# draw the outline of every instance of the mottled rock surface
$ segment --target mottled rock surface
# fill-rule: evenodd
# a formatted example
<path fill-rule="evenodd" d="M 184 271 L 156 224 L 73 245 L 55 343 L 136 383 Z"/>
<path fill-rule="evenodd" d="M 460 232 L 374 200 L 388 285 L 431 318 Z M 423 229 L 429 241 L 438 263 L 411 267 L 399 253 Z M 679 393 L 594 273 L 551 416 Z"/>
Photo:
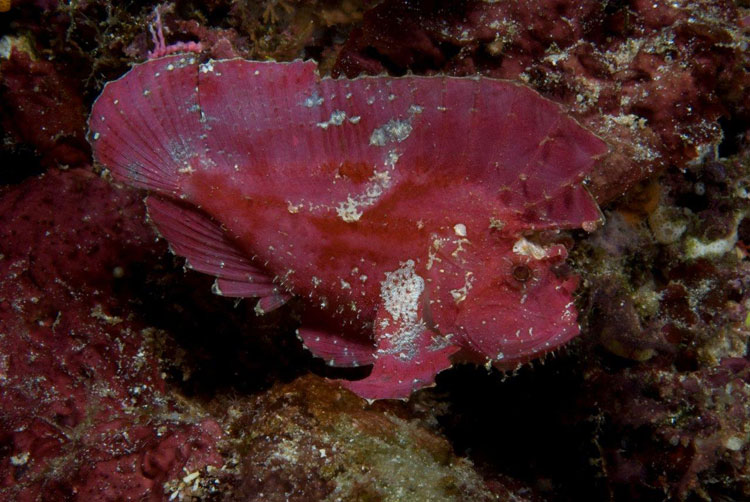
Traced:
<path fill-rule="evenodd" d="M 317 377 L 307 376 L 286 385 L 278 385 L 256 398 L 233 403 L 227 409 L 226 423 L 230 433 L 229 456 L 236 465 L 235 495 L 239 500 L 300 502 L 310 500 L 328 501 L 375 500 L 396 502 L 404 500 L 439 501 L 480 501 L 501 500 L 511 492 L 500 485 L 491 490 L 467 460 L 456 456 L 447 440 L 428 429 L 402 406 L 383 404 L 372 407 L 349 392 Z"/>
<path fill-rule="evenodd" d="M 223 435 L 218 422 L 166 392 L 155 349 L 164 339 L 164 335 L 131 315 L 128 280 L 140 265 L 153 264 L 164 248 L 153 244 L 154 233 L 142 223 L 143 211 L 137 194 L 113 190 L 107 182 L 84 170 L 54 171 L 0 192 L 0 213 L 4 218 L 0 231 L 0 465 L 0 493 L 5 500 L 122 500 L 125 495 L 133 500 L 162 500 L 165 496 L 162 483 L 210 465 L 222 465 L 215 443 Z"/>

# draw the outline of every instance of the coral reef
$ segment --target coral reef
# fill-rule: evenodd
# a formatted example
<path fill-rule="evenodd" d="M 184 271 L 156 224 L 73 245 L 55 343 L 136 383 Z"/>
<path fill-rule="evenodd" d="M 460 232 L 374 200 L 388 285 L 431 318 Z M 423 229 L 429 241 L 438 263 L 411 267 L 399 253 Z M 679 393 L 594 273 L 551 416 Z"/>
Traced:
<path fill-rule="evenodd" d="M 720 162 L 712 160 L 685 170 L 670 170 L 638 192 L 634 191 L 626 201 L 608 214 L 609 224 L 577 249 L 579 264 L 589 269 L 591 328 L 611 353 L 634 360 L 645 361 L 655 357 L 682 368 L 715 365 L 723 358 L 745 356 L 748 332 L 743 328 L 749 270 L 737 231 L 750 212 L 750 203 L 746 196 L 748 168 L 745 156 L 738 156 Z"/>
<path fill-rule="evenodd" d="M 90 150 L 85 139 L 85 126 L 87 114 L 80 91 L 75 81 L 57 69 L 51 62 L 39 59 L 22 38 L 4 37 L 0 64 L 2 78 L 0 89 L 3 105 L 0 109 L 0 118 L 5 134 L 5 143 L 32 145 L 43 168 L 54 167 L 80 167 L 90 162 Z M 6 161 L 0 176 L 9 177 L 13 174 L 6 171 L 13 165 Z"/>
<path fill-rule="evenodd" d="M 709 160 L 682 170 L 671 169 L 630 196 L 608 214 L 609 224 L 578 247 L 576 261 L 589 271 L 588 342 L 597 362 L 585 369 L 586 400 L 596 404 L 599 429 L 597 443 L 601 451 L 601 466 L 616 499 L 646 500 L 663 492 L 679 500 L 710 499 L 726 496 L 741 500 L 748 496 L 747 433 L 749 392 L 747 351 L 750 329 L 747 321 L 750 310 L 750 265 L 740 231 L 750 212 L 747 187 L 750 164 L 747 149 L 736 156 L 721 161 Z"/>
<path fill-rule="evenodd" d="M 747 437 L 747 425 L 750 419 L 750 366 L 746 358 L 726 358 L 720 365 L 691 371 L 675 371 L 647 366 L 631 368 L 611 374 L 594 370 L 588 377 L 593 386 L 589 390 L 599 398 L 601 427 L 597 439 L 601 452 L 601 469 L 607 480 L 613 498 L 617 500 L 652 500 L 656 499 L 679 500 L 745 500 L 750 494 L 750 487 L 747 457 L 750 448 Z M 617 398 L 619 392 L 626 393 L 627 399 Z"/>
<path fill-rule="evenodd" d="M 331 383 L 309 375 L 289 384 L 276 386 L 266 393 L 251 400 L 232 403 L 226 410 L 228 428 L 231 439 L 226 446 L 235 473 L 233 492 L 237 500 L 299 502 L 309 500 L 329 501 L 346 500 L 364 500 L 481 501 L 497 500 L 509 492 L 499 483 L 491 490 L 466 460 L 455 456 L 450 445 L 445 439 L 424 427 L 419 420 L 404 418 L 404 407 L 391 405 L 369 407 L 360 399 Z"/>
<path fill-rule="evenodd" d="M 745 500 L 750 497 L 748 455 L 748 358 L 750 269 L 748 62 L 750 7 L 747 1 L 589 1 L 283 0 L 146 3 L 131 2 L 16 0 L 0 16 L 0 117 L 3 121 L 0 178 L 0 197 L 0 498 L 11 500 L 271 500 L 327 498 L 333 500 L 430 499 L 562 501 L 585 500 Z M 105 82 L 116 79 L 153 49 L 149 29 L 159 6 L 166 44 L 201 42 L 204 57 L 248 57 L 260 60 L 317 59 L 321 74 L 478 74 L 522 80 L 562 105 L 609 144 L 612 152 L 590 184 L 593 192 L 604 205 L 606 224 L 593 235 L 575 232 L 558 236 L 572 249 L 568 264 L 581 279 L 576 302 L 582 334 L 565 349 L 510 374 L 462 365 L 438 376 L 436 388 L 419 391 L 407 402 L 369 405 L 322 378 L 362 377 L 366 373 L 330 368 L 309 356 L 294 335 L 301 314 L 296 300 L 263 317 L 254 316 L 252 304 L 206 294 L 210 281 L 183 268 L 144 220 L 141 195 L 120 190 L 91 173 L 84 118 Z"/>

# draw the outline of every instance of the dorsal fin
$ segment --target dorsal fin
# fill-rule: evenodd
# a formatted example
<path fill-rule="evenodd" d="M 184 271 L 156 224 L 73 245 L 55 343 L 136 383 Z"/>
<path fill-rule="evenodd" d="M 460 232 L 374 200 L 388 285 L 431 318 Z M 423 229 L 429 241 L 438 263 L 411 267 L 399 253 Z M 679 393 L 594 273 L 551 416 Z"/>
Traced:
<path fill-rule="evenodd" d="M 110 169 L 114 178 L 138 187 L 178 196 L 181 188 L 181 178 L 209 161 L 202 136 L 204 132 L 198 95 L 198 83 L 195 57 L 191 55 L 176 55 L 153 60 L 137 65 L 121 79 L 107 84 L 94 105 L 89 119 L 90 137 L 95 160 Z"/>
<path fill-rule="evenodd" d="M 94 105 L 89 126 L 96 160 L 109 168 L 116 179 L 173 196 L 195 197 L 194 172 L 205 172 L 234 181 L 243 196 L 252 196 L 261 184 L 265 192 L 284 193 L 287 200 L 328 211 L 346 201 L 341 210 L 348 222 L 357 219 L 363 208 L 372 207 L 412 171 L 423 169 L 455 179 L 470 179 L 497 193 L 497 204 L 523 218 L 531 207 L 541 226 L 595 225 L 595 203 L 585 191 L 570 190 L 592 172 L 594 162 L 608 150 L 605 143 L 566 115 L 563 108 L 522 84 L 482 77 L 474 79 L 446 77 L 364 77 L 351 81 L 317 77 L 314 62 L 275 63 L 232 60 L 199 63 L 189 54 L 156 59 L 134 67 L 125 77 L 108 85 Z M 559 196 L 572 197 L 575 204 L 548 204 Z M 325 185 L 325 190 L 309 190 L 312 185 Z M 305 182 L 297 182 L 303 169 Z"/>

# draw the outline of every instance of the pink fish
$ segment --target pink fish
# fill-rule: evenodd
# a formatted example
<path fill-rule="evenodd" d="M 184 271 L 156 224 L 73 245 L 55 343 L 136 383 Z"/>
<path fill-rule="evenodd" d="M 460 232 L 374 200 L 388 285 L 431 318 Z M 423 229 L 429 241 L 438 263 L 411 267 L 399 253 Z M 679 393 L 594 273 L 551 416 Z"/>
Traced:
<path fill-rule="evenodd" d="M 225 296 L 258 297 L 258 314 L 282 306 L 293 294 L 307 301 L 299 336 L 308 350 L 335 366 L 373 365 L 368 378 L 341 383 L 366 399 L 407 398 L 412 391 L 433 384 L 436 374 L 462 359 L 508 369 L 554 349 L 580 333 L 572 295 L 578 280 L 559 271 L 568 251 L 548 237 L 559 229 L 594 228 L 600 220 L 599 208 L 581 183 L 606 145 L 563 113 L 559 106 L 521 84 L 486 78 L 418 77 L 363 77 L 352 80 L 320 78 L 313 62 L 253 62 L 240 59 L 199 63 L 192 56 L 176 55 L 138 64 L 121 79 L 108 84 L 94 105 L 90 121 L 90 136 L 96 160 L 111 171 L 115 179 L 151 192 L 147 205 L 152 222 L 193 269 L 216 276 L 214 291 Z"/>

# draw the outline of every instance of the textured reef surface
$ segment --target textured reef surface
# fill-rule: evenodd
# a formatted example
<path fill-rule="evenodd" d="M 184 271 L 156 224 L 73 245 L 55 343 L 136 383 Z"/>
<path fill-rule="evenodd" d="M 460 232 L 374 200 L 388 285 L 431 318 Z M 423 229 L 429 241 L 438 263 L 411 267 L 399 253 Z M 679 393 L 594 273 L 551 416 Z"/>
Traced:
<path fill-rule="evenodd" d="M 215 446 L 223 431 L 214 419 L 167 394 L 155 353 L 161 335 L 131 315 L 123 277 L 139 265 L 153 264 L 159 253 L 150 230 L 141 224 L 143 214 L 137 194 L 112 190 L 104 180 L 85 170 L 53 171 L 4 191 L 0 206 L 3 217 L 0 295 L 2 299 L 0 355 L 2 413 L 0 420 L 3 447 L 2 470 L 3 497 L 7 500 L 63 500 L 76 496 L 83 500 L 116 499 L 126 493 L 134 499 L 162 500 L 165 481 L 210 466 L 220 468 L 222 460 Z"/>
<path fill-rule="evenodd" d="M 746 351 L 750 332 L 750 59 L 750 6 L 744 1 L 587 1 L 287 0 L 150 3 L 15 1 L 0 16 L 0 344 L 0 499 L 21 501 L 78 500 L 305 501 L 309 500 L 738 501 L 750 499 L 750 360 Z M 197 64 L 236 57 L 272 62 L 314 59 L 320 76 L 499 77 L 529 86 L 606 143 L 609 152 L 588 171 L 588 189 L 603 210 L 604 224 L 585 232 L 570 224 L 541 244 L 567 249 L 554 273 L 580 279 L 573 294 L 580 334 L 563 347 L 512 372 L 464 363 L 441 373 L 432 387 L 415 391 L 408 400 L 367 402 L 335 381 L 365 381 L 370 368 L 333 368 L 310 354 L 296 335 L 308 312 L 304 301 L 292 299 L 264 315 L 256 315 L 256 302 L 211 295 L 212 278 L 188 269 L 146 217 L 143 191 L 122 186 L 95 162 L 86 137 L 88 116 L 105 83 L 118 78 L 159 49 L 158 19 L 166 44 L 191 49 Z M 539 240 L 524 226 L 517 236 Z"/>

